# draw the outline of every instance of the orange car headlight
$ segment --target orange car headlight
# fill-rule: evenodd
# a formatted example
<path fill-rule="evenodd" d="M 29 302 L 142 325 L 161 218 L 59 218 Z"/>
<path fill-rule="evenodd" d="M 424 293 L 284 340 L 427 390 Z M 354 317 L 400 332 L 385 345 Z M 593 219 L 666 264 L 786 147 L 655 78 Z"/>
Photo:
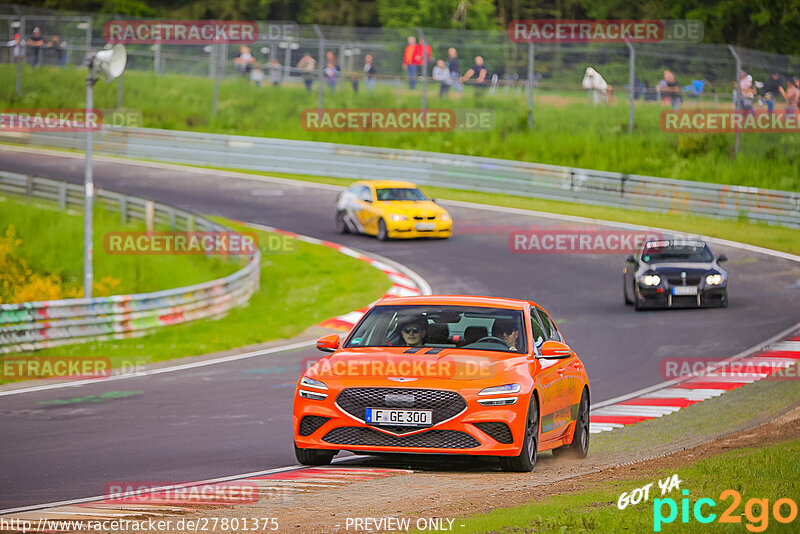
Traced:
<path fill-rule="evenodd" d="M 515 384 L 508 384 L 486 388 L 482 390 L 478 393 L 478 396 L 492 395 L 503 394 L 509 394 L 518 393 L 521 389 L 520 384 L 513 383 Z"/>

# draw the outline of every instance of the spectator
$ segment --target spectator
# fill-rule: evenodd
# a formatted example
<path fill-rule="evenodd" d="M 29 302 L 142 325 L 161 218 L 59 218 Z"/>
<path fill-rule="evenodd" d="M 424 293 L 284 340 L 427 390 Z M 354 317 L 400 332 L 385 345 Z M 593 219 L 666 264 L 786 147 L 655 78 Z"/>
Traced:
<path fill-rule="evenodd" d="M 483 58 L 480 56 L 476 56 L 474 66 L 465 73 L 460 79 L 461 83 L 468 81 L 475 75 L 475 86 L 478 90 L 485 89 L 489 86 L 488 75 L 488 69 L 485 64 Z M 480 92 L 476 94 L 481 94 Z"/>
<path fill-rule="evenodd" d="M 244 45 L 240 46 L 240 53 L 234 60 L 234 64 L 243 76 L 248 75 L 252 69 L 256 59 L 252 56 L 250 48 Z"/>
<path fill-rule="evenodd" d="M 30 63 L 32 67 L 35 67 L 42 62 L 42 53 L 45 46 L 45 40 L 39 28 L 35 27 L 30 38 L 27 39 L 26 44 L 30 47 L 31 53 Z"/>
<path fill-rule="evenodd" d="M 54 34 L 51 38 L 49 42 L 47 43 L 46 48 L 53 49 L 56 56 L 56 66 L 63 67 L 66 63 L 66 43 L 62 42 L 57 34 Z"/>
<path fill-rule="evenodd" d="M 448 49 L 448 60 L 447 64 L 450 74 L 451 78 L 453 82 L 452 84 L 459 93 L 461 93 L 463 89 L 461 84 L 459 83 L 460 75 L 459 61 L 457 55 L 456 49 L 452 47 Z"/>
<path fill-rule="evenodd" d="M 768 113 L 772 114 L 774 110 L 775 100 L 780 91 L 783 86 L 783 81 L 779 73 L 773 72 L 764 84 L 762 89 L 763 93 L 763 99 L 767 107 Z"/>
<path fill-rule="evenodd" d="M 755 95 L 755 88 L 752 76 L 742 71 L 740 75 L 740 79 L 737 90 L 738 90 L 737 109 L 741 109 L 747 113 L 754 113 L 753 106 Z"/>
<path fill-rule="evenodd" d="M 668 98 L 673 110 L 676 111 L 680 108 L 682 101 L 681 94 L 680 96 L 681 87 L 673 73 L 666 69 L 663 74 L 663 80 L 665 83 L 663 86 L 662 92 L 666 94 Z"/>
<path fill-rule="evenodd" d="M 7 46 L 11 48 L 11 54 L 12 60 L 14 63 L 23 61 L 24 57 L 24 44 L 19 33 L 16 33 L 13 39 L 7 42 Z"/>
<path fill-rule="evenodd" d="M 325 82 L 333 93 L 335 90 L 341 70 L 336 63 L 335 57 L 332 52 L 326 52 L 326 65 L 323 70 L 323 74 Z"/>
<path fill-rule="evenodd" d="M 250 80 L 255 86 L 260 88 L 263 80 L 264 76 L 263 72 L 259 65 L 255 64 L 250 72 Z"/>
<path fill-rule="evenodd" d="M 299 70 L 305 85 L 306 89 L 310 92 L 312 88 L 313 79 L 316 62 L 309 54 L 305 54 L 300 60 L 297 65 L 297 69 Z"/>
<path fill-rule="evenodd" d="M 269 76 L 270 80 L 274 86 L 280 86 L 282 78 L 282 67 L 276 59 L 272 59 L 268 64 Z"/>
<path fill-rule="evenodd" d="M 795 115 L 798 110 L 798 106 L 800 102 L 800 78 L 794 76 L 788 85 L 787 91 L 782 88 L 784 87 L 780 87 L 780 91 L 786 102 L 786 106 L 785 115 Z"/>
<path fill-rule="evenodd" d="M 427 45 L 424 39 L 422 39 L 419 44 L 416 48 L 414 56 L 414 60 L 418 68 L 417 71 L 421 71 L 420 67 L 432 63 L 432 50 L 430 45 Z"/>
<path fill-rule="evenodd" d="M 450 72 L 448 68 L 443 60 L 438 60 L 432 72 L 432 76 L 435 81 L 439 82 L 440 86 L 439 96 L 441 97 L 447 94 L 453 82 Z"/>
<path fill-rule="evenodd" d="M 373 60 L 373 56 L 369 54 L 365 55 L 364 74 L 364 86 L 367 91 L 373 91 L 376 83 L 376 76 L 377 72 Z"/>
<path fill-rule="evenodd" d="M 582 83 L 582 87 L 588 91 L 590 99 L 595 106 L 602 101 L 606 103 L 609 101 L 607 97 L 609 87 L 607 83 L 601 75 L 596 70 L 591 67 L 587 67 Z"/>
<path fill-rule="evenodd" d="M 408 76 L 410 89 L 415 89 L 417 81 L 418 67 L 415 61 L 415 57 L 417 49 L 416 38 L 410 35 L 407 40 L 407 44 L 404 50 L 402 67 L 406 71 Z"/>

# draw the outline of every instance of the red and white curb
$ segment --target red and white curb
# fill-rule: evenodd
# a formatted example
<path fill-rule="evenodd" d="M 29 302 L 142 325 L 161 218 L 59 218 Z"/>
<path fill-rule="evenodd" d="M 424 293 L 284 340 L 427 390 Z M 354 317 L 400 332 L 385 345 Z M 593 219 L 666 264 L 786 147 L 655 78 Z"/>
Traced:
<path fill-rule="evenodd" d="M 247 503 L 290 499 L 296 495 L 338 488 L 348 484 L 410 474 L 412 470 L 381 468 L 354 468 L 334 465 L 327 467 L 302 468 L 298 467 L 282 468 L 244 475 L 244 478 L 231 477 L 159 488 L 134 494 L 125 498 L 125 502 L 115 501 L 102 496 L 11 510 L 1 510 L 3 524 L 12 528 L 3 528 L 4 533 L 22 531 L 22 524 L 28 525 L 27 532 L 43 532 L 84 530 L 79 523 L 126 519 L 131 520 L 141 519 L 166 518 L 204 511 L 222 506 L 226 507 L 239 503 L 229 500 L 223 502 L 213 498 L 206 500 L 192 496 L 191 487 L 224 488 L 235 484 L 252 489 L 258 493 L 247 499 Z"/>
<path fill-rule="evenodd" d="M 629 395 L 615 402 L 605 403 L 592 409 L 590 413 L 590 433 L 599 433 L 674 413 L 686 407 L 720 395 L 750 383 L 767 378 L 775 372 L 800 363 L 800 335 L 795 334 L 768 345 L 766 349 L 754 352 L 741 358 L 734 357 L 730 360 L 742 365 L 744 369 L 753 369 L 757 371 L 748 373 L 743 372 L 724 376 L 714 376 L 713 367 L 707 367 L 708 373 L 696 373 L 702 376 L 682 377 L 652 388 Z"/>
<path fill-rule="evenodd" d="M 250 227 L 290 237 L 308 243 L 328 247 L 348 256 L 364 261 L 386 274 L 392 283 L 392 287 L 383 296 L 412 296 L 432 293 L 430 286 L 423 278 L 408 268 L 391 260 L 371 254 L 367 254 L 339 244 L 271 227 L 261 225 L 242 223 Z M 372 304 L 365 307 L 321 322 L 317 326 L 343 331 L 348 331 L 357 324 Z"/>

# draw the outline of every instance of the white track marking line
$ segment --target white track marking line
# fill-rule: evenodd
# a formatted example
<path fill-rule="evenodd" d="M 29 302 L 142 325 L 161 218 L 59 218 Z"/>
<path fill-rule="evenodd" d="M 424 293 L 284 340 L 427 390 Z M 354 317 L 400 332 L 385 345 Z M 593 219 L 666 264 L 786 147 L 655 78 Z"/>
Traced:
<path fill-rule="evenodd" d="M 700 401 L 704 400 L 724 394 L 728 390 L 720 389 L 693 389 L 671 388 L 662 389 L 662 390 L 641 395 L 642 398 L 678 398 L 687 400 Z"/>
<path fill-rule="evenodd" d="M 140 495 L 184 487 L 235 481 L 278 473 L 294 471 L 308 468 L 299 464 L 266 470 L 234 475 L 170 486 L 163 486 L 155 488 L 150 488 L 144 491 L 134 493 Z M 96 496 L 92 497 L 47 503 L 14 508 L 10 509 L 0 510 L 0 515 L 22 512 L 39 510 L 48 508 L 101 501 L 105 500 L 106 496 Z M 353 455 L 338 459 L 333 459 L 332 465 L 345 464 L 348 462 L 368 458 L 361 455 Z"/>
<path fill-rule="evenodd" d="M 593 412 L 593 415 L 600 416 L 649 416 L 658 417 L 679 411 L 681 407 L 657 406 L 629 405 L 619 405 L 602 408 Z"/>
<path fill-rule="evenodd" d="M 161 374 L 210 366 L 240 360 L 291 350 L 313 346 L 317 341 L 309 340 L 250 352 L 202 361 L 176 365 L 167 367 L 147 370 L 95 379 L 89 379 L 67 382 L 0 391 L 0 397 L 34 392 L 95 384 Z"/>

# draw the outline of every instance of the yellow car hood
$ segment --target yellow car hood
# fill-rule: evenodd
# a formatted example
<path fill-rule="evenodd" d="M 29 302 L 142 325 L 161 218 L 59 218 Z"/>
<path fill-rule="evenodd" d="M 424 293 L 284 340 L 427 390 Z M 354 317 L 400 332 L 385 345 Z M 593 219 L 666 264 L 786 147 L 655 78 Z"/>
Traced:
<path fill-rule="evenodd" d="M 408 217 L 419 216 L 439 216 L 448 213 L 444 208 L 431 201 L 380 201 L 375 204 L 386 214 L 395 214 L 404 215 Z"/>

